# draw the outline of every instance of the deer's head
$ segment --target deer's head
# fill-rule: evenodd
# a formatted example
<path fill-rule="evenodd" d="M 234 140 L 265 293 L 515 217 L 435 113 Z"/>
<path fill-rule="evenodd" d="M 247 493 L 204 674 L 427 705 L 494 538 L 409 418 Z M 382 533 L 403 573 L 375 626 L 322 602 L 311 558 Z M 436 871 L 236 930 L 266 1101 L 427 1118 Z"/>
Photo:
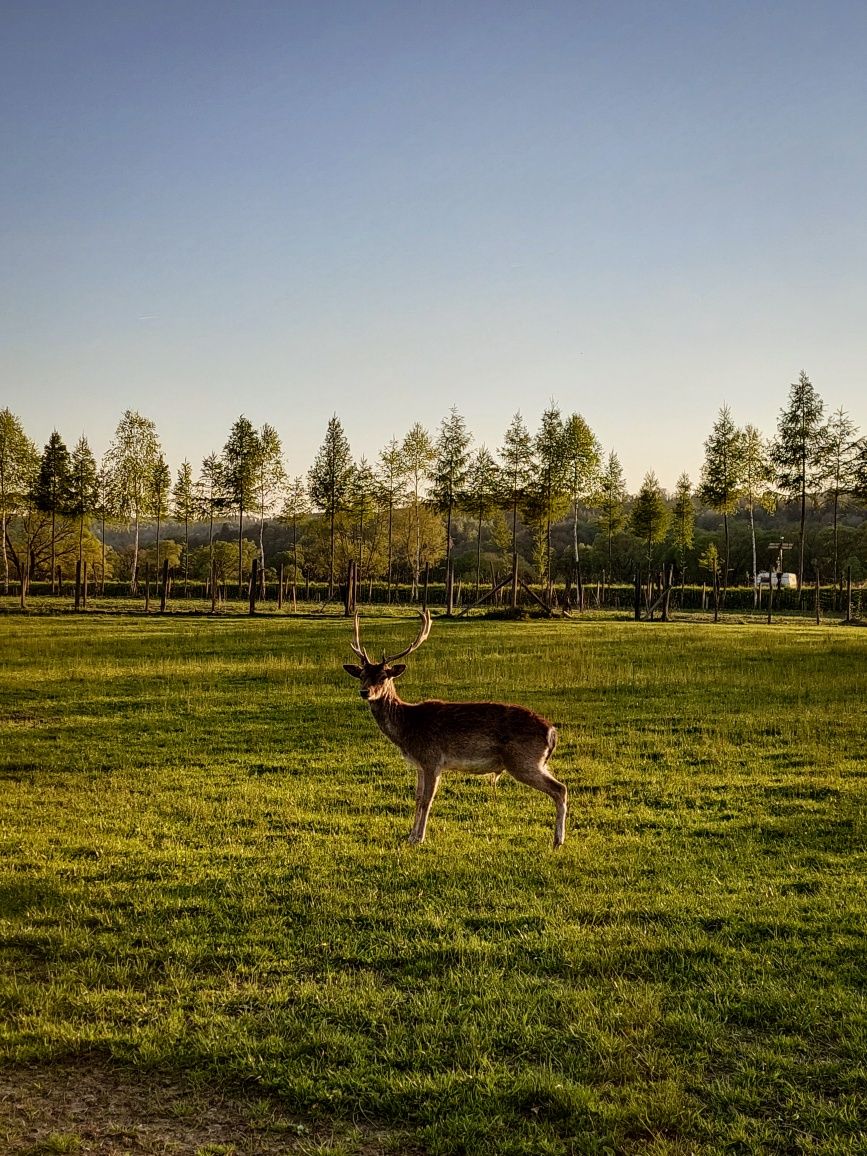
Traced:
<path fill-rule="evenodd" d="M 359 692 L 362 698 L 368 701 L 374 701 L 383 696 L 394 679 L 398 678 L 406 669 L 406 665 L 395 661 L 417 650 L 427 638 L 431 628 L 431 619 L 430 612 L 426 610 L 422 614 L 422 624 L 415 640 L 409 647 L 390 657 L 383 654 L 382 662 L 375 662 L 369 656 L 360 641 L 359 615 L 356 611 L 354 623 L 355 627 L 354 641 L 349 646 L 360 660 L 360 665 L 344 664 L 344 668 L 349 675 L 360 680 Z"/>

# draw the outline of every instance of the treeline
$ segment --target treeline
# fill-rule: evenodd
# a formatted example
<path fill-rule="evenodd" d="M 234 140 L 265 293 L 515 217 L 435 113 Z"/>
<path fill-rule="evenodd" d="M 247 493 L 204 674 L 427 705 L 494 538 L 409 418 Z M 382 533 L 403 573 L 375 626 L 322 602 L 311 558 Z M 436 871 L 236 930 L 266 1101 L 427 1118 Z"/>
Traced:
<path fill-rule="evenodd" d="M 605 450 L 582 416 L 548 405 L 535 432 L 515 413 L 495 451 L 475 445 L 461 414 L 453 407 L 434 435 L 419 424 L 384 446 L 375 462 L 354 458 L 340 420 L 334 415 L 308 474 L 289 476 L 281 436 L 270 424 L 257 429 L 243 415 L 233 424 L 223 448 L 208 455 L 196 469 L 186 459 L 172 476 L 152 420 L 126 410 L 100 462 L 83 435 L 70 450 L 56 430 L 40 453 L 10 409 L 0 410 L 0 536 L 4 592 L 16 581 L 24 592 L 34 579 L 56 586 L 84 561 L 102 583 L 111 578 L 137 590 L 143 563 L 158 567 L 167 559 L 181 582 L 248 583 L 254 557 L 264 583 L 279 565 L 292 583 L 322 581 L 331 593 L 350 560 L 360 583 L 383 583 L 387 599 L 398 582 L 417 597 L 423 573 L 433 567 L 475 585 L 507 576 L 533 582 L 549 599 L 555 583 L 566 582 L 567 596 L 581 607 L 586 582 L 630 580 L 639 567 L 648 577 L 673 566 L 682 581 L 707 581 L 725 592 L 730 583 L 755 583 L 760 572 L 796 566 L 799 587 L 818 574 L 835 585 L 848 567 L 857 581 L 867 574 L 867 441 L 842 407 L 830 414 L 805 372 L 791 387 L 772 437 L 737 423 L 723 405 L 705 443 L 701 476 L 694 481 L 684 472 L 669 495 L 649 471 L 636 495 L 628 494 L 617 453 Z"/>

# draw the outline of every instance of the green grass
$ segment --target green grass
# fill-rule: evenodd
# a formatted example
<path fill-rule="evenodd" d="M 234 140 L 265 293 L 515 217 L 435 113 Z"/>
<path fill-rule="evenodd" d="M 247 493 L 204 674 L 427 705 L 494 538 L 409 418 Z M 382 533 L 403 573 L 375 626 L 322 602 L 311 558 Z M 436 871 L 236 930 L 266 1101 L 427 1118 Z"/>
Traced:
<path fill-rule="evenodd" d="M 401 684 L 406 697 L 502 698 L 530 705 L 559 725 L 561 740 L 551 769 L 571 787 L 568 843 L 553 854 L 551 801 L 511 781 L 447 777 L 434 805 L 426 844 L 407 846 L 413 777 L 373 722 L 340 664 L 350 658 L 344 620 L 0 618 L 0 1062 L 66 1063 L 82 1056 L 260 1090 L 307 1119 L 378 1120 L 431 1153 L 559 1154 L 593 1152 L 864 1152 L 867 1040 L 867 765 L 867 632 L 837 627 L 654 625 L 619 622 L 438 622 Z M 408 642 L 415 621 L 373 618 L 364 629 L 368 649 Z"/>

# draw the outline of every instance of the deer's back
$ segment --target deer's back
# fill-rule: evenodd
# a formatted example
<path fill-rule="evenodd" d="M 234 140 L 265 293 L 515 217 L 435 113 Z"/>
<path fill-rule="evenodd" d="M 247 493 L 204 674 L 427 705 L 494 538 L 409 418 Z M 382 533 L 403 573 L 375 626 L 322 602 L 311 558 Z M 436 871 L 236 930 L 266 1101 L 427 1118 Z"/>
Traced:
<path fill-rule="evenodd" d="M 550 722 L 526 707 L 489 702 L 448 702 L 430 700 L 414 704 L 404 704 L 402 747 L 406 755 L 422 763 L 437 755 L 445 765 L 481 770 L 499 769 L 518 758 L 530 756 L 540 759 L 551 751 L 556 741 L 556 732 Z"/>

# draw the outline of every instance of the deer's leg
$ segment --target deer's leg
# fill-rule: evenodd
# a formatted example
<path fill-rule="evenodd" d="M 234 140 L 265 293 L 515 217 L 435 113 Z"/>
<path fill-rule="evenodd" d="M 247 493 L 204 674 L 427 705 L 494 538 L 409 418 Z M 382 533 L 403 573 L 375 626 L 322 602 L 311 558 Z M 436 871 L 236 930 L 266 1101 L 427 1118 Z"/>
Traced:
<path fill-rule="evenodd" d="M 415 817 L 412 829 L 409 836 L 409 843 L 420 843 L 424 841 L 428 818 L 431 806 L 439 784 L 440 772 L 429 768 L 419 767 L 417 779 Z"/>
<path fill-rule="evenodd" d="M 560 847 L 564 843 L 568 792 L 566 786 L 555 778 L 546 768 L 543 761 L 509 760 L 506 765 L 508 772 L 517 780 L 546 794 L 554 801 L 556 809 L 554 840 L 554 849 Z"/>

